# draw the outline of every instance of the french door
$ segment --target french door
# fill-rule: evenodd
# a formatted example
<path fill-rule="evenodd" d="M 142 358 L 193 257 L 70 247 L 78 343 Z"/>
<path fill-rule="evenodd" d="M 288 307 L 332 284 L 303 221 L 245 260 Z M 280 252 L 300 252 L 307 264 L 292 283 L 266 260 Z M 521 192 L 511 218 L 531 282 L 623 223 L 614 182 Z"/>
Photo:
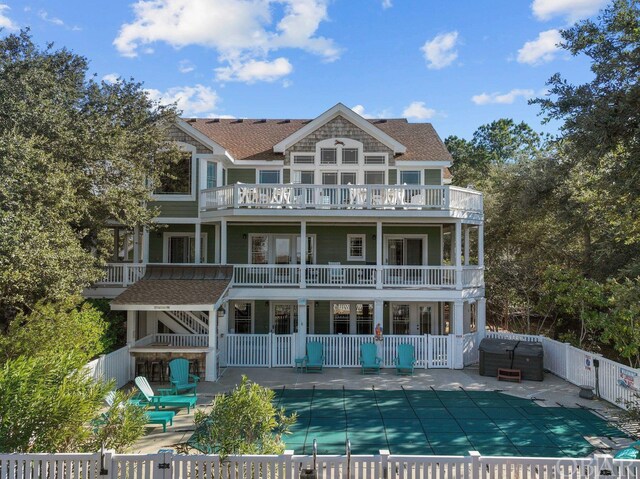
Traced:
<path fill-rule="evenodd" d="M 391 334 L 402 335 L 420 335 L 429 334 L 436 335 L 443 334 L 443 327 L 437 303 L 401 303 L 399 302 L 390 304 Z"/>
<path fill-rule="evenodd" d="M 391 236 L 386 238 L 385 262 L 389 265 L 421 265 L 426 264 L 426 236 L 409 236 L 405 237 Z"/>

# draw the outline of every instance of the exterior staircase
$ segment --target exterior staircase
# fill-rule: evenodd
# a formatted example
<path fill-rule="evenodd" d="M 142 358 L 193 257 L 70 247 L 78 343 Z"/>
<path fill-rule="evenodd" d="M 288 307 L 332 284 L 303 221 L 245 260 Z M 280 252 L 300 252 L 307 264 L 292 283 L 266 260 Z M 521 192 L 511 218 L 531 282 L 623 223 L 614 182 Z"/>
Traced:
<path fill-rule="evenodd" d="M 209 326 L 209 319 L 207 314 L 203 312 L 193 311 L 163 311 L 158 318 L 161 322 L 175 333 L 182 334 L 207 334 Z"/>

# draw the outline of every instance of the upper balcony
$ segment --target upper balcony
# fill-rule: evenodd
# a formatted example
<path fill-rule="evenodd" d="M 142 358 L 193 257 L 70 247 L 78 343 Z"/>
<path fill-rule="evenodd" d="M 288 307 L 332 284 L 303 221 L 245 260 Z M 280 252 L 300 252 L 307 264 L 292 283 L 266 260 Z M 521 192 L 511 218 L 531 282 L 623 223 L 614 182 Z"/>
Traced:
<path fill-rule="evenodd" d="M 200 207 L 203 212 L 213 212 L 230 210 L 234 212 L 253 213 L 260 210 L 266 210 L 273 214 L 316 210 L 323 214 L 328 211 L 346 211 L 352 214 L 354 210 L 380 215 L 387 211 L 405 211 L 408 215 L 418 213 L 436 216 L 446 216 L 479 219 L 483 216 L 483 194 L 471 189 L 448 186 L 401 185 L 356 185 L 246 184 L 236 184 L 202 190 L 201 195 Z"/>

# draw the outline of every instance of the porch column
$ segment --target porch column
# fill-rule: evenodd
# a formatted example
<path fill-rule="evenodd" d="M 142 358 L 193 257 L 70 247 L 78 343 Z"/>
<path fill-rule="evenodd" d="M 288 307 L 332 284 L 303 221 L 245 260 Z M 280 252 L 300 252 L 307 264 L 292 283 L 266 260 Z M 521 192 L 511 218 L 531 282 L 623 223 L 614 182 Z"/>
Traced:
<path fill-rule="evenodd" d="M 479 341 L 485 337 L 486 333 L 486 298 L 478 298 L 476 305 L 476 316 L 478 336 Z"/>
<path fill-rule="evenodd" d="M 300 288 L 306 288 L 306 265 L 307 247 L 306 220 L 301 220 L 300 225 Z M 305 319 L 306 317 L 306 306 L 305 308 Z M 300 357 L 304 356 L 304 354 L 301 356 Z"/>
<path fill-rule="evenodd" d="M 149 262 L 149 231 L 148 227 L 144 227 L 143 229 L 142 248 L 142 262 L 145 264 Z"/>
<path fill-rule="evenodd" d="M 382 289 L 382 276 L 383 254 L 383 245 L 382 222 L 377 220 L 376 225 L 376 289 Z M 375 311 L 377 311 L 377 307 L 374 307 L 374 314 L 378 314 Z"/>
<path fill-rule="evenodd" d="M 205 381 L 217 381 L 217 321 L 216 310 L 212 307 L 208 310 L 209 318 L 208 341 L 208 351 L 206 354 L 206 364 Z"/>
<path fill-rule="evenodd" d="M 195 225 L 195 248 L 194 257 L 195 255 L 194 262 L 196 264 L 200 264 L 201 262 L 202 251 L 201 250 L 201 225 L 198 221 Z"/>
<path fill-rule="evenodd" d="M 127 311 L 127 328 L 126 332 L 127 336 L 127 345 L 129 348 L 133 346 L 136 341 L 137 333 L 137 311 Z M 130 380 L 135 377 L 135 368 L 136 360 L 134 356 L 130 354 L 130 358 L 129 377 Z"/>
<path fill-rule="evenodd" d="M 220 246 L 221 236 L 220 237 L 221 226 L 220 224 L 216 224 L 214 228 L 214 237 L 215 249 L 214 247 L 215 255 L 214 261 L 216 264 L 220 264 L 220 256 L 221 250 Z"/>
<path fill-rule="evenodd" d="M 227 222 L 226 218 L 222 218 L 220 225 L 220 264 L 227 264 Z"/>
<path fill-rule="evenodd" d="M 484 266 L 484 225 L 480 224 L 477 229 L 478 233 L 478 266 Z"/>
<path fill-rule="evenodd" d="M 468 225 L 464 225 L 464 265 L 467 266 L 471 263 L 469 261 L 470 247 L 470 229 Z"/>
<path fill-rule="evenodd" d="M 298 299 L 297 303 L 298 309 L 298 329 L 296 341 L 296 358 L 301 358 L 305 356 L 306 352 L 307 323 L 308 322 L 307 313 L 307 298 L 303 299 Z"/>
<path fill-rule="evenodd" d="M 224 301 L 220 307 L 226 312 L 218 319 L 216 310 L 213 318 L 210 317 L 209 322 L 214 321 L 218 321 L 218 333 L 219 367 L 227 367 L 227 341 L 226 337 L 228 333 L 228 325 L 229 327 L 228 319 L 230 314 L 229 310 L 230 304 L 228 301 Z"/>
<path fill-rule="evenodd" d="M 464 314 L 464 304 L 463 300 L 453 301 L 453 323 L 452 331 L 453 331 L 451 344 L 452 348 L 452 356 L 449 362 L 451 369 L 463 369 L 464 365 L 463 358 L 463 342 Z"/>
<path fill-rule="evenodd" d="M 455 224 L 455 255 L 456 277 L 456 289 L 461 290 L 462 288 L 462 250 L 461 246 L 462 240 L 462 233 L 461 222 L 457 221 Z"/>
<path fill-rule="evenodd" d="M 136 264 L 140 262 L 140 231 L 138 226 L 135 226 L 133 230 L 133 263 Z"/>

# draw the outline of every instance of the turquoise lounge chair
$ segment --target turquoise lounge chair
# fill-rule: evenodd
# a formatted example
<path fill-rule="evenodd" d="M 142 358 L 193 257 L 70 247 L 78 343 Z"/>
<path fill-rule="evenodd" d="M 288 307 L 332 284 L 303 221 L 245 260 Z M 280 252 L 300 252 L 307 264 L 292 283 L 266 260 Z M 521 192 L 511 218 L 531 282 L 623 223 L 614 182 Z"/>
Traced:
<path fill-rule="evenodd" d="M 307 372 L 314 371 L 318 372 L 322 372 L 324 357 L 323 348 L 322 343 L 318 342 L 308 342 L 306 346 L 307 354 L 304 359 L 305 371 Z"/>
<path fill-rule="evenodd" d="M 360 345 L 360 357 L 361 371 L 363 375 L 368 372 L 372 373 L 379 374 L 382 360 L 381 358 L 377 356 L 377 346 L 372 343 L 364 343 Z"/>
<path fill-rule="evenodd" d="M 198 382 L 200 378 L 195 375 L 189 374 L 189 363 L 188 359 L 178 358 L 172 360 L 169 362 L 170 376 L 170 382 L 171 382 L 174 394 L 178 394 L 183 391 L 192 391 L 195 397 Z"/>
<path fill-rule="evenodd" d="M 156 410 L 167 407 L 186 407 L 189 414 L 190 409 L 196 405 L 197 398 L 196 396 L 174 395 L 156 395 L 145 377 L 140 376 L 135 378 L 135 383 L 143 396 L 144 400 L 143 403 L 153 406 Z M 169 394 L 173 392 L 173 388 L 169 389 L 157 389 L 162 394 Z"/>
<path fill-rule="evenodd" d="M 415 363 L 416 363 L 415 359 L 414 346 L 410 344 L 402 344 L 398 345 L 397 352 L 397 356 L 395 359 L 396 370 L 398 375 L 404 374 L 413 375 Z"/>
<path fill-rule="evenodd" d="M 155 424 L 160 424 L 163 428 L 163 432 L 166 432 L 167 426 L 168 425 L 172 426 L 172 422 L 175 415 L 175 411 L 157 411 L 145 411 L 145 417 L 148 423 Z M 105 397 L 106 404 L 111 408 L 115 401 L 115 391 L 110 391 Z M 138 400 L 133 399 L 128 401 L 130 403 L 142 408 L 146 407 Z"/>

